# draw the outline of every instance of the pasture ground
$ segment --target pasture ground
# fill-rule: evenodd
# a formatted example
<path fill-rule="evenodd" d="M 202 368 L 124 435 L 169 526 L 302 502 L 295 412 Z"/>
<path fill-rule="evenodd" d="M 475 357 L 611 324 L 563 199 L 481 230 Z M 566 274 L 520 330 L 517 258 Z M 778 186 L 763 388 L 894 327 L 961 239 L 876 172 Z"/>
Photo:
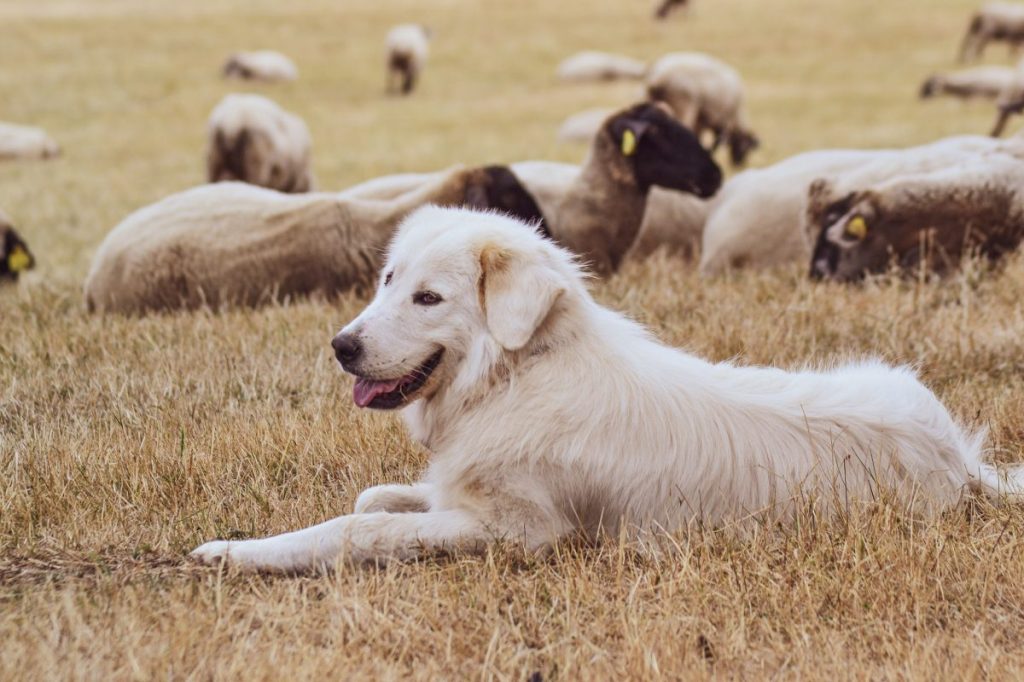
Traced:
<path fill-rule="evenodd" d="M 678 551 L 655 561 L 614 542 L 595 548 L 568 543 L 543 561 L 504 546 L 485 556 L 294 579 L 224 574 L 183 561 L 186 552 L 208 538 L 273 534 L 344 513 L 365 486 L 413 480 L 425 460 L 393 415 L 358 412 L 327 344 L 334 331 L 361 308 L 361 295 L 268 308 L 129 319 L 88 316 L 79 291 L 92 254 L 105 233 L 131 210 L 201 181 L 205 116 L 225 92 L 251 89 L 216 77 L 225 54 L 238 48 L 278 48 L 297 60 L 302 78 L 289 86 L 259 87 L 310 123 L 320 187 L 336 190 L 377 174 L 530 158 L 579 160 L 584 150 L 554 143 L 560 119 L 584 107 L 630 103 L 636 84 L 563 86 L 551 75 L 559 59 L 579 49 L 602 48 L 648 59 L 677 48 L 709 50 L 738 65 L 749 83 L 751 120 L 765 142 L 755 165 L 819 147 L 910 145 L 961 132 L 986 132 L 994 117 L 990 105 L 916 101 L 917 86 L 932 70 L 949 68 L 974 0 L 697 0 L 690 16 L 655 25 L 644 0 L 469 1 L 329 0 L 5 0 L 0 6 L 0 119 L 43 125 L 62 142 L 67 155 L 57 162 L 0 164 L 0 205 L 11 214 L 40 260 L 38 272 L 0 295 L 0 679 L 525 678 L 537 670 L 547 679 L 836 678 L 1008 679 L 1024 665 L 1024 512 L 975 504 L 922 527 L 883 509 L 829 525 L 807 517 L 798 529 L 769 529 L 747 537 L 696 528 L 679 536 Z M 700 281 L 686 262 L 655 257 L 595 287 L 599 299 L 650 324 L 663 339 L 711 358 L 795 366 L 873 354 L 915 366 L 964 421 L 990 429 L 994 459 L 1024 460 L 1024 259 L 992 274 L 974 269 L 941 282 L 886 281 L 858 288 L 810 284 L 801 269 Z M 419 92 L 405 101 L 383 98 L 382 39 L 389 25 L 419 19 L 436 29 L 435 51 Z M 1009 61 L 1000 47 L 988 60 Z"/>

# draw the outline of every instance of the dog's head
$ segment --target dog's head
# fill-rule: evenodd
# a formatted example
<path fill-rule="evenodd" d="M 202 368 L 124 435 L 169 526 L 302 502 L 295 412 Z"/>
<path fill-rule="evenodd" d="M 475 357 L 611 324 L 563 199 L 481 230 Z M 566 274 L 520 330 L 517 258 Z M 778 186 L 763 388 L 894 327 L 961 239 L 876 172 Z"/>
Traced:
<path fill-rule="evenodd" d="M 567 295 L 584 290 L 573 256 L 535 233 L 531 226 L 509 217 L 460 209 L 426 207 L 412 214 L 399 229 L 391 245 L 375 297 L 366 309 L 334 337 L 332 345 L 342 368 L 357 377 L 353 396 L 357 406 L 381 409 L 401 408 L 420 398 L 428 400 L 448 386 L 474 386 L 504 359 L 516 354 L 528 354 L 541 340 Z"/>

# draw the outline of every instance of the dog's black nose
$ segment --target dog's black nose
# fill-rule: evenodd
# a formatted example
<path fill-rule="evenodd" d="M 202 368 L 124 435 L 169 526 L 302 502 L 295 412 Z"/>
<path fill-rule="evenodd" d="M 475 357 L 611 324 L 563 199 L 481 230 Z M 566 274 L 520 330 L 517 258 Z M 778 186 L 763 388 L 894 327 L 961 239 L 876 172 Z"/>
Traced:
<path fill-rule="evenodd" d="M 351 363 L 358 359 L 362 352 L 363 348 L 362 344 L 354 334 L 340 333 L 333 338 L 331 344 L 335 352 L 336 359 L 344 365 Z"/>

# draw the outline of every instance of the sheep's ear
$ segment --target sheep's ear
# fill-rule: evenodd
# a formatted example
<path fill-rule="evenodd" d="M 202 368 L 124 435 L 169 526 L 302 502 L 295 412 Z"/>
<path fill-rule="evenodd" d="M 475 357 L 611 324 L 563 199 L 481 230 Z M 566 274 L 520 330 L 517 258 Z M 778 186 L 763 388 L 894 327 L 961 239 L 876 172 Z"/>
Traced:
<path fill-rule="evenodd" d="M 504 348 L 513 352 L 525 346 L 548 316 L 555 303 L 565 290 L 556 271 L 544 264 L 529 260 L 523 256 L 494 246 L 487 246 L 482 250 L 480 258 L 481 274 L 479 285 L 479 296 L 490 334 Z"/>
<path fill-rule="evenodd" d="M 632 156 L 636 151 L 643 136 L 651 125 L 648 121 L 632 119 L 622 119 L 619 126 L 613 127 L 621 153 L 626 157 Z"/>

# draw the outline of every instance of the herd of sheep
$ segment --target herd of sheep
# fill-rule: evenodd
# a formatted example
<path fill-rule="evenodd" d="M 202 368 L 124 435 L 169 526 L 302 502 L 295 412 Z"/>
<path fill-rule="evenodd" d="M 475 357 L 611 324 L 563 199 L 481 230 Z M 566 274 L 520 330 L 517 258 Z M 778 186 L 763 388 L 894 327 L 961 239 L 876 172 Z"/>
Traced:
<path fill-rule="evenodd" d="M 802 264 L 813 278 L 851 281 L 892 269 L 945 271 L 969 254 L 995 259 L 1017 248 L 1024 229 L 1024 137 L 998 139 L 1010 115 L 1024 111 L 1024 63 L 1015 69 L 990 66 L 930 77 L 921 89 L 922 96 L 986 97 L 997 101 L 998 121 L 993 136 L 960 136 L 913 148 L 872 150 L 826 149 L 799 154 L 764 168 L 741 171 L 725 183 L 713 154 L 725 147 L 733 166 L 742 166 L 759 144 L 746 112 L 744 83 L 738 71 L 715 56 L 692 52 L 668 54 L 650 63 L 603 52 L 587 50 L 560 63 L 556 75 L 565 81 L 634 80 L 643 83 L 642 102 L 577 114 L 562 124 L 560 138 L 588 142 L 590 151 L 580 165 L 537 160 L 378 177 L 340 192 L 315 192 L 310 131 L 301 119 L 260 94 L 229 94 L 212 110 L 207 127 L 207 184 L 165 198 L 128 216 L 108 234 L 96 252 L 83 290 L 89 310 L 137 313 L 226 303 L 251 305 L 318 292 L 330 294 L 373 280 L 383 248 L 402 217 L 423 204 L 462 205 L 511 213 L 575 252 L 600 276 L 615 272 L 625 260 L 665 249 L 698 261 L 701 275 L 712 276 L 730 269 Z M 395 27 L 386 37 L 387 92 L 409 96 L 425 71 L 431 36 L 424 26 L 407 24 Z M 961 57 L 976 58 L 990 41 L 1005 41 L 1015 49 L 1024 44 L 1024 5 L 991 3 L 971 18 Z M 288 58 L 274 51 L 233 53 L 223 67 L 223 77 L 268 82 L 296 80 L 299 71 Z M 0 123 L 0 157 L 56 157 L 60 147 L 39 129 Z M 36 263 L 24 240 L 0 212 L 0 278 L 13 279 Z M 666 0 L 656 13 L 660 18 L 687 1 Z"/>

